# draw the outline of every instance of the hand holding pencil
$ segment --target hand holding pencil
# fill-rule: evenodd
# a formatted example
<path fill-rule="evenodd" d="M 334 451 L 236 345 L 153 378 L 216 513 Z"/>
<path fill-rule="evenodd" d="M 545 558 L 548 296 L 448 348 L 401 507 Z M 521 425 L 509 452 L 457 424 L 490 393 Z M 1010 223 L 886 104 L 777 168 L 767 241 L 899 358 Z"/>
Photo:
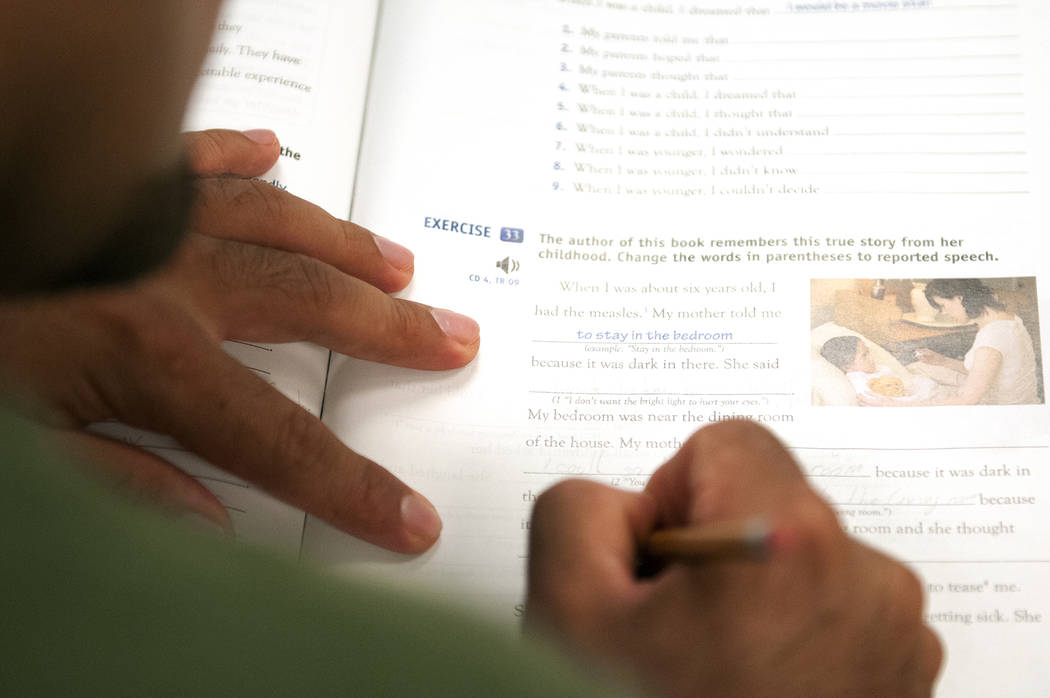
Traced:
<path fill-rule="evenodd" d="M 532 518 L 526 624 L 532 632 L 543 632 L 638 674 L 645 691 L 663 695 L 776 696 L 864 695 L 929 696 L 940 665 L 940 643 L 921 619 L 921 592 L 917 579 L 900 564 L 846 536 L 828 505 L 810 488 L 794 460 L 766 430 L 745 421 L 731 421 L 704 428 L 654 474 L 643 493 L 627 492 L 587 481 L 566 481 L 540 497 Z M 642 553 L 663 558 L 663 566 L 654 576 L 638 577 L 635 564 Z"/>

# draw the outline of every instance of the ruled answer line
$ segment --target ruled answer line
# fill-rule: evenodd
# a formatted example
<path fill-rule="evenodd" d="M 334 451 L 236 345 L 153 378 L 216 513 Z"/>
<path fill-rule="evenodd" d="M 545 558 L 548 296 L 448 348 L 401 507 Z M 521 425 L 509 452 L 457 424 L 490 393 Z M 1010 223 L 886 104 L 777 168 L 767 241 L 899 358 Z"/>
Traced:
<path fill-rule="evenodd" d="M 824 95 L 801 95 L 799 99 L 923 99 L 946 98 L 995 98 L 1008 97 L 1015 98 L 1024 96 L 1025 92 L 986 92 L 984 93 L 939 93 L 877 94 L 853 95 L 834 94 Z"/>
<path fill-rule="evenodd" d="M 939 137 L 943 136 L 947 137 L 966 136 L 1009 136 L 1014 137 L 1027 135 L 1027 131 L 984 131 L 966 132 L 945 131 L 941 132 L 839 132 L 827 134 L 834 137 L 884 137 L 907 136 Z"/>
<path fill-rule="evenodd" d="M 1015 34 L 1001 35 L 946 36 L 934 37 L 876 37 L 801 39 L 734 41 L 732 45 L 766 45 L 789 44 L 846 44 L 869 43 L 903 43 L 926 42 L 961 41 L 1006 40 L 1019 40 L 1021 35 Z"/>
<path fill-rule="evenodd" d="M 767 392 L 761 393 L 700 393 L 678 392 L 604 392 L 561 390 L 529 390 L 528 393 L 533 394 L 562 395 L 589 396 L 684 396 L 707 397 L 745 396 L 750 397 L 773 396 L 777 397 L 794 396 L 794 393 Z"/>
<path fill-rule="evenodd" d="M 587 475 L 597 477 L 645 478 L 650 477 L 652 473 L 585 473 L 570 471 L 522 471 L 522 475 L 547 476 L 582 476 Z M 873 477 L 869 475 L 819 475 L 806 473 L 807 476 L 813 478 L 838 478 L 861 479 L 869 479 Z"/>
<path fill-rule="evenodd" d="M 805 152 L 793 153 L 794 156 L 815 156 L 819 157 L 832 156 L 912 156 L 1022 156 L 1027 155 L 1029 151 L 872 151 L 832 152 Z"/>
<path fill-rule="evenodd" d="M 902 560 L 906 564 L 1050 564 L 1050 559 L 1033 559 L 1031 560 Z"/>
<path fill-rule="evenodd" d="M 1050 564 L 1050 559 L 1045 560 L 1037 559 L 1032 560 L 900 560 L 904 564 L 916 565 L 919 564 Z M 517 556 L 523 560 L 529 557 L 527 553 L 521 553 Z"/>
<path fill-rule="evenodd" d="M 1024 117 L 1026 112 L 956 112 L 952 113 L 940 112 L 915 112 L 913 113 L 851 113 L 797 114 L 796 118 L 852 118 L 915 117 Z"/>
<path fill-rule="evenodd" d="M 829 451 L 864 451 L 897 452 L 951 451 L 994 450 L 1044 450 L 1050 448 L 1046 443 L 1039 445 L 992 445 L 958 446 L 920 447 L 866 447 L 844 446 L 785 446 L 790 450 Z"/>
<path fill-rule="evenodd" d="M 950 196 L 963 195 L 967 196 L 1000 195 L 1028 195 L 1032 192 L 1026 190 L 1020 191 L 903 191 L 889 190 L 851 191 L 846 190 L 842 191 L 838 191 L 822 190 L 821 194 L 832 195 L 893 195 Z"/>
<path fill-rule="evenodd" d="M 1017 176 L 1030 175 L 1029 171 L 910 171 L 888 171 L 869 170 L 865 171 L 799 171 L 799 175 L 831 175 L 835 176 L 850 175 L 856 175 L 860 176 L 869 175 L 931 175 L 935 176 L 948 175 L 982 176 L 987 175 L 1012 175 Z"/>
<path fill-rule="evenodd" d="M 673 345 L 706 346 L 731 345 L 750 346 L 748 345 L 761 346 L 778 345 L 780 342 L 738 342 L 724 341 L 706 342 L 684 341 L 666 341 L 662 342 L 644 341 L 633 341 L 577 340 L 555 340 L 533 339 L 529 341 L 536 343 L 565 344 L 580 344 L 589 345 L 593 344 L 602 345 L 622 345 L 626 344 L 637 345 Z"/>
<path fill-rule="evenodd" d="M 944 56 L 873 56 L 855 57 L 835 56 L 813 57 L 779 57 L 732 59 L 723 59 L 720 63 L 762 63 L 773 62 L 777 63 L 790 62 L 833 62 L 837 63 L 850 62 L 866 62 L 881 61 L 886 62 L 936 60 L 951 61 L 986 59 L 1010 59 L 1015 60 L 1023 57 L 1018 53 L 1009 53 L 1005 54 L 971 54 Z"/>
<path fill-rule="evenodd" d="M 946 11 L 951 12 L 973 10 L 1016 10 L 1019 6 L 1015 4 L 974 5 L 934 5 L 921 8 L 922 11 L 930 12 L 935 11 Z M 784 9 L 775 11 L 771 14 L 778 15 L 803 16 L 826 16 L 845 13 L 822 11 L 796 11 Z M 874 14 L 897 14 L 900 10 L 891 8 L 873 9 L 862 12 L 856 12 L 851 14 L 870 16 Z M 910 12 L 919 12 L 920 8 L 915 8 Z"/>
<path fill-rule="evenodd" d="M 853 75 L 831 76 L 806 76 L 802 77 L 782 76 L 734 77 L 738 81 L 780 81 L 843 80 L 904 80 L 927 79 L 973 79 L 996 78 L 1023 78 L 1023 73 L 1018 73 L 960 74 L 896 75 Z"/>
<path fill-rule="evenodd" d="M 945 11 L 968 10 L 993 9 L 1016 9 L 1020 6 L 1016 3 L 1007 3 L 1003 4 L 985 4 L 963 5 L 934 5 L 922 9 L 928 11 Z"/>
<path fill-rule="evenodd" d="M 652 473 L 593 473 L 566 471 L 555 471 L 551 472 L 543 471 L 522 471 L 522 475 L 549 476 L 582 476 L 605 477 L 627 477 L 646 478 L 650 477 Z"/>
<path fill-rule="evenodd" d="M 834 507 L 846 508 L 861 507 L 884 507 L 888 508 L 901 507 L 918 507 L 931 508 L 954 507 L 973 507 L 979 505 L 975 502 L 964 502 L 949 503 L 927 502 L 891 502 L 865 501 L 863 502 L 828 502 L 829 506 Z"/>

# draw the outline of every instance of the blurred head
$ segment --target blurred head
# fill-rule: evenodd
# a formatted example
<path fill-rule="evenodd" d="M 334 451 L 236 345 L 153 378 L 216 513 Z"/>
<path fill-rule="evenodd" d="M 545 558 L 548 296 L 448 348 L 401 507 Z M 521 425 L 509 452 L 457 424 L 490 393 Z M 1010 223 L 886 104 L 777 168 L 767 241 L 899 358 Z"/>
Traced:
<path fill-rule="evenodd" d="M 183 232 L 190 199 L 179 136 L 183 112 L 215 22 L 219 1 L 113 0 L 104 4 L 31 0 L 7 0 L 0 10 L 0 102 L 3 106 L 0 133 L 0 293 L 46 290 L 88 283 L 120 280 L 141 272 L 167 255 Z"/>
<path fill-rule="evenodd" d="M 859 371 L 866 373 L 875 372 L 877 368 L 865 343 L 855 336 L 839 336 L 828 340 L 821 348 L 821 355 L 831 363 L 844 372 Z"/>
<path fill-rule="evenodd" d="M 979 317 L 989 310 L 1004 310 L 1005 306 L 996 298 L 994 292 L 987 286 L 977 279 L 935 279 L 926 284 L 925 291 L 926 299 L 943 313 L 960 322 L 971 320 Z"/>

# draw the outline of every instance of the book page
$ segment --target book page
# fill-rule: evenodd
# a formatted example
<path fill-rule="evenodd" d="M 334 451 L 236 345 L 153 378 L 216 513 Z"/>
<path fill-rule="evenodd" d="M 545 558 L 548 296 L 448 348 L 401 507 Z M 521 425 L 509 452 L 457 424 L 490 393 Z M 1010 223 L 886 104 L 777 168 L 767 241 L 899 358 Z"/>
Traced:
<path fill-rule="evenodd" d="M 383 5 L 352 216 L 355 221 L 407 245 L 416 252 L 416 278 L 407 296 L 470 314 L 482 323 L 482 351 L 469 367 L 441 374 L 404 370 L 333 357 L 324 419 L 350 446 L 389 468 L 435 501 L 446 526 L 434 550 L 416 559 L 388 554 L 309 519 L 303 554 L 355 573 L 374 574 L 465 601 L 510 621 L 521 615 L 531 503 L 546 486 L 570 476 L 636 489 L 695 429 L 723 419 L 747 416 L 775 431 L 838 513 L 845 529 L 913 566 L 926 586 L 929 620 L 945 640 L 947 661 L 938 690 L 943 695 L 1036 695 L 1050 680 L 1042 654 L 1048 634 L 1048 428 L 1043 361 L 1048 164 L 1050 103 L 1045 82 L 1047 9 L 1040 3 L 882 2 L 633 3 L 596 0 L 509 2 L 398 0 Z M 998 306 L 980 321 L 928 312 L 928 283 L 974 278 Z M 857 336 L 882 393 L 862 398 L 846 375 L 866 367 L 833 365 L 819 350 L 837 336 Z M 968 354 L 998 352 L 1002 367 L 971 405 L 946 405 L 967 392 Z"/>
<path fill-rule="evenodd" d="M 377 2 L 344 3 L 325 0 L 286 3 L 261 0 L 235 0 L 224 5 L 186 120 L 185 129 L 229 128 L 234 129 L 267 128 L 276 132 L 283 148 L 277 165 L 261 179 L 319 205 L 337 217 L 347 218 L 359 141 L 377 7 Z M 295 552 L 299 551 L 305 515 L 180 447 L 173 439 L 111 423 L 97 425 L 95 430 L 158 453 L 199 479 L 226 504 L 238 537 Z M 320 415 L 329 355 L 328 349 L 305 343 L 277 345 L 229 341 L 223 347 L 248 368 L 314 415 Z"/>

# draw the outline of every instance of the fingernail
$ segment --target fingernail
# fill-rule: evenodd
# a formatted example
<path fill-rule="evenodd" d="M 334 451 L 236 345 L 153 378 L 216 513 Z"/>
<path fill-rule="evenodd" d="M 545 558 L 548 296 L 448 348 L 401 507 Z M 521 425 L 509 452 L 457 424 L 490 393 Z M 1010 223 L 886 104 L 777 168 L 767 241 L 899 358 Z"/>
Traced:
<path fill-rule="evenodd" d="M 477 322 L 469 317 L 447 310 L 432 307 L 430 312 L 441 329 L 447 336 L 462 344 L 472 344 L 478 341 L 480 333 L 480 328 Z"/>
<path fill-rule="evenodd" d="M 414 255 L 410 250 L 388 239 L 378 235 L 373 235 L 376 245 L 387 262 L 399 270 L 408 271 L 412 270 L 414 265 Z"/>
<path fill-rule="evenodd" d="M 253 129 L 242 131 L 242 134 L 254 142 L 263 145 L 273 145 L 277 140 L 276 134 L 272 130 L 264 129 Z"/>
<path fill-rule="evenodd" d="M 442 530 L 442 522 L 436 510 L 431 503 L 417 493 L 411 493 L 403 497 L 400 508 L 402 521 L 408 533 L 429 542 L 436 540 Z"/>

